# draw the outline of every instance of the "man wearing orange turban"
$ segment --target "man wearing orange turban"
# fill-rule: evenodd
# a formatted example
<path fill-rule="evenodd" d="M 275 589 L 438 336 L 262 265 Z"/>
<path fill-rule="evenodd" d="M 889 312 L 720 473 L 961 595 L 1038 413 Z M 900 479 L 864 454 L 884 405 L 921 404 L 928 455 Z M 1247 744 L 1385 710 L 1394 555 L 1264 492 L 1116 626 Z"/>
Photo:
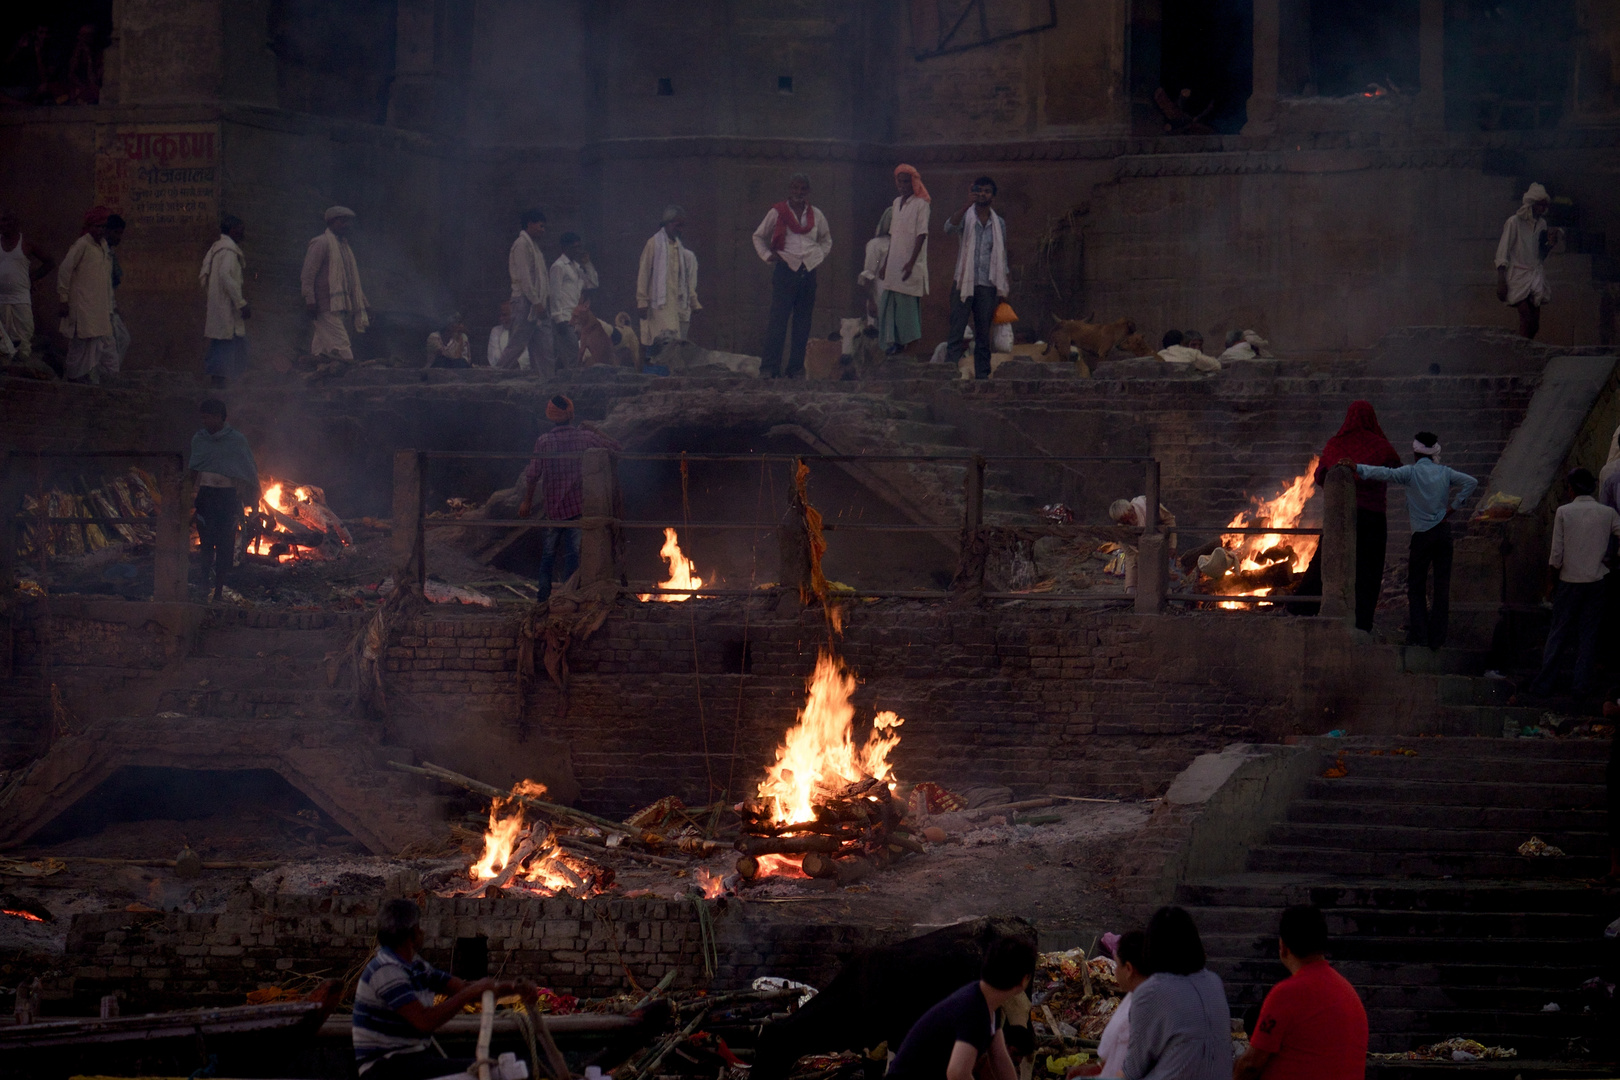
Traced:
<path fill-rule="evenodd" d="M 920 300 L 928 291 L 928 270 L 926 254 L 931 199 L 917 170 L 911 165 L 903 164 L 894 169 L 895 185 L 898 196 L 893 204 L 889 252 L 878 272 L 884 293 L 879 315 L 879 335 L 886 352 L 894 355 L 921 337 Z"/>
<path fill-rule="evenodd" d="M 106 207 L 96 206 L 84 214 L 82 234 L 69 250 L 58 271 L 58 292 L 61 318 L 60 331 L 69 341 L 64 373 L 70 381 L 98 383 L 117 374 L 119 367 L 119 356 L 113 334 L 113 257 L 106 240 L 107 225 L 111 214 Z"/>

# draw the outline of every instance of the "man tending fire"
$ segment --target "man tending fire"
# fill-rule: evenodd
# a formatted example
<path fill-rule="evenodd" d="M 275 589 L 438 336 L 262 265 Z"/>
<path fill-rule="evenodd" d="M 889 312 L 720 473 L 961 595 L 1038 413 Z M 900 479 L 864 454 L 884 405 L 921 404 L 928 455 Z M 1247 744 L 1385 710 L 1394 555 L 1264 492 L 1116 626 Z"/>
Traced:
<path fill-rule="evenodd" d="M 620 449 L 620 444 L 597 431 L 593 424 L 574 425 L 574 404 L 566 396 L 556 395 L 546 405 L 546 418 L 555 426 L 537 439 L 533 451 L 536 456 L 524 472 L 525 494 L 518 512 L 521 518 L 531 516 L 536 485 L 543 482 L 546 521 L 567 521 L 581 519 L 583 512 L 583 464 L 579 454 L 590 448 Z M 559 542 L 564 550 L 562 575 L 565 582 L 578 570 L 580 560 L 581 528 L 552 526 L 542 529 L 542 553 L 539 573 L 537 602 L 549 601 L 552 590 L 552 580 Z M 572 455 L 561 457 L 542 457 L 537 455 Z"/>

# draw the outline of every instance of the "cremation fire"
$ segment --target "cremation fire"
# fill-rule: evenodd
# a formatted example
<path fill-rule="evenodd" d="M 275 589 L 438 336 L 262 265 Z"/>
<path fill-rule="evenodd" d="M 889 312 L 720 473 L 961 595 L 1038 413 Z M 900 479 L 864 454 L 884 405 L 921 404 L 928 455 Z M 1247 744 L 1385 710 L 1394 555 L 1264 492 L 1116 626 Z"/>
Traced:
<path fill-rule="evenodd" d="M 470 895 L 481 895 L 491 888 L 518 888 L 542 897 L 565 895 L 579 899 L 602 892 L 602 870 L 583 858 L 564 852 L 553 829 L 541 822 L 528 823 L 519 797 L 541 798 L 546 792 L 545 785 L 524 779 L 513 790 L 511 798 L 492 801 L 480 858 L 469 867 Z"/>
<path fill-rule="evenodd" d="M 1317 550 L 1320 537 L 1308 534 L 1242 534 L 1227 550 L 1229 567 L 1222 567 L 1222 573 L 1212 576 L 1209 591 L 1255 595 L 1269 595 L 1273 589 L 1290 584 L 1294 575 L 1304 571 Z M 1281 492 L 1269 499 L 1254 497 L 1252 510 L 1239 511 L 1229 523 L 1229 527 L 1256 528 L 1299 528 L 1305 507 L 1315 492 L 1315 473 L 1319 458 L 1313 456 L 1304 472 L 1292 480 Z M 1223 603 L 1222 607 L 1241 607 L 1236 603 Z"/>
<path fill-rule="evenodd" d="M 351 546 L 352 538 L 339 517 L 327 506 L 324 491 L 312 485 L 297 485 L 274 479 L 266 479 L 258 506 L 248 513 L 244 533 L 246 555 L 282 563 L 327 557 L 321 550 L 328 540 L 336 540 L 340 546 Z"/>
<path fill-rule="evenodd" d="M 701 589 L 705 583 L 704 579 L 695 575 L 692 561 L 684 555 L 679 545 L 677 530 L 666 527 L 664 531 L 665 540 L 659 554 L 666 562 L 670 577 L 658 585 L 664 589 Z M 639 594 L 639 600 L 646 601 L 680 602 L 690 599 L 693 593 L 659 593 Z"/>
<path fill-rule="evenodd" d="M 893 854 L 922 849 L 903 828 L 904 806 L 892 796 L 895 782 L 888 755 L 899 744 L 902 719 L 889 710 L 877 713 L 866 741 L 857 747 L 854 736 L 852 695 L 856 682 L 833 653 L 822 651 L 807 686 L 807 701 L 777 751 L 777 759 L 758 786 L 756 799 L 737 808 L 743 819 L 743 831 L 751 837 L 740 844 L 745 854 L 738 867 L 748 877 L 801 875 L 852 880 L 870 869 L 886 865 Z"/>
<path fill-rule="evenodd" d="M 47 921 L 40 916 L 29 911 L 18 909 L 11 909 L 0 909 L 0 914 L 20 918 L 27 921 L 38 922 L 42 923 Z"/>

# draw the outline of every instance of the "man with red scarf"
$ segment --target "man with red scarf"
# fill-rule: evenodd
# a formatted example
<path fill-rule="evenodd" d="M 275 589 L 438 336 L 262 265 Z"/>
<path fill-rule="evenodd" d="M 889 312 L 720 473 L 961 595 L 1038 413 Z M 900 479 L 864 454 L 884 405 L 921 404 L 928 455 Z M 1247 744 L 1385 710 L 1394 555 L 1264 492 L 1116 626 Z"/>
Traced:
<path fill-rule="evenodd" d="M 832 241 L 824 213 L 809 203 L 810 180 L 801 172 L 790 178 L 787 200 L 774 204 L 753 234 L 754 248 L 764 262 L 772 265 L 772 298 L 768 325 L 761 353 L 761 372 L 768 377 L 803 377 L 805 354 L 816 293 L 816 269 L 831 251 Z M 781 359 L 791 317 L 792 339 L 786 371 L 782 370 Z"/>
<path fill-rule="evenodd" d="M 1384 481 L 1358 478 L 1356 482 L 1356 533 L 1355 626 L 1370 633 L 1382 585 L 1387 543 L 1387 486 Z M 1395 468 L 1401 466 L 1400 458 L 1381 429 L 1372 405 L 1366 401 L 1351 402 L 1341 428 L 1327 443 L 1321 454 L 1315 476 L 1316 485 L 1323 486 L 1328 470 L 1341 463 Z"/>

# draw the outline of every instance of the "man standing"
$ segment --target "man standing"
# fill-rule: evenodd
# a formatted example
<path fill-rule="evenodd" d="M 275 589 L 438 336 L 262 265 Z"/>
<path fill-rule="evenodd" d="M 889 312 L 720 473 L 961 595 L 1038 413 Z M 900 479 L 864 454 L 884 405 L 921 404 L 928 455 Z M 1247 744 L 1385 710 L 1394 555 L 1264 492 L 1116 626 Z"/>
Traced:
<path fill-rule="evenodd" d="M 365 333 L 369 326 L 369 312 L 354 254 L 348 240 L 355 217 L 354 211 L 342 206 L 332 206 L 325 211 L 326 231 L 309 241 L 301 275 L 302 294 L 307 308 L 314 321 L 311 354 L 353 361 L 354 357 L 343 315 L 348 314 L 356 335 Z"/>
<path fill-rule="evenodd" d="M 431 966 L 419 953 L 424 941 L 418 904 L 405 898 L 384 902 L 377 919 L 377 950 L 360 975 L 355 994 L 352 1037 L 358 1074 L 368 1080 L 422 1080 L 472 1071 L 473 1059 L 450 1059 L 435 1051 L 431 1034 L 486 992 L 521 995 L 529 1009 L 537 1007 L 535 988 L 525 980 L 505 982 L 490 978 L 467 982 Z"/>
<path fill-rule="evenodd" d="M 209 341 L 205 360 L 205 370 L 213 387 L 222 388 L 241 375 L 247 365 L 245 321 L 252 315 L 243 294 L 245 258 L 239 246 L 245 236 L 245 225 L 239 217 L 227 214 L 220 222 L 220 236 L 206 254 L 200 273 L 200 283 L 206 297 L 205 340 Z"/>
<path fill-rule="evenodd" d="M 1605 564 L 1611 537 L 1620 537 L 1620 513 L 1592 498 L 1597 486 L 1595 476 L 1584 468 L 1569 473 L 1568 482 L 1576 497 L 1556 511 L 1549 562 L 1557 577 L 1551 626 L 1547 637 L 1542 666 L 1530 690 L 1537 696 L 1550 695 L 1560 656 L 1572 633 L 1576 635 L 1576 658 L 1572 690 L 1579 698 L 1591 693 L 1599 630 L 1602 622 L 1604 579 L 1609 570 Z"/>
<path fill-rule="evenodd" d="M 892 207 L 890 248 L 878 275 L 884 292 L 879 315 L 879 339 L 888 354 L 899 353 L 921 336 L 921 297 L 928 293 L 928 269 L 926 255 L 931 198 L 914 166 L 903 164 L 895 168 L 894 177 L 897 196 Z"/>
<path fill-rule="evenodd" d="M 226 403 L 216 397 L 201 402 L 202 429 L 194 433 L 188 466 L 196 484 L 195 512 L 202 564 L 202 587 L 207 593 L 210 567 L 214 570 L 213 600 L 220 601 L 233 562 L 237 531 L 243 517 L 244 502 L 255 506 L 260 496 L 255 460 L 245 436 L 227 423 Z M 248 494 L 251 500 L 243 500 L 239 487 Z"/>
<path fill-rule="evenodd" d="M 790 178 L 787 200 L 773 205 L 753 234 L 753 244 L 762 261 L 772 265 L 772 300 L 762 353 L 761 372 L 768 377 L 803 378 L 805 354 L 817 289 L 816 269 L 831 251 L 832 241 L 825 215 L 809 203 L 810 183 L 807 174 L 797 173 Z M 786 371 L 782 371 L 782 355 L 791 317 L 792 337 Z"/>
<path fill-rule="evenodd" d="M 1449 584 L 1453 555 L 1453 537 L 1447 516 L 1451 509 L 1461 509 L 1477 486 L 1477 479 L 1439 464 L 1440 445 L 1436 434 L 1427 431 L 1416 434 L 1413 444 L 1414 463 L 1395 468 L 1359 464 L 1355 466 L 1359 479 L 1406 485 L 1411 530 L 1408 575 L 1409 615 L 1406 646 L 1427 646 L 1436 651 L 1444 645 L 1449 619 Z M 1429 568 L 1433 568 L 1434 578 L 1432 611 L 1426 603 Z M 1454 497 L 1450 494 L 1453 486 L 1459 489 Z M 1351 464 L 1347 458 L 1338 464 Z"/>
<path fill-rule="evenodd" d="M 543 211 L 532 207 L 520 214 L 520 231 L 509 251 L 508 267 L 511 286 L 512 327 L 509 339 L 496 367 L 508 370 L 517 369 L 519 356 L 526 351 L 531 355 L 531 369 L 541 376 L 553 375 L 552 327 L 549 309 L 549 276 L 540 242 L 547 230 L 547 218 Z"/>
<path fill-rule="evenodd" d="M 55 268 L 56 262 L 35 244 L 22 237 L 18 215 L 10 210 L 0 210 L 0 333 L 12 340 L 19 361 L 31 358 L 34 327 L 32 303 L 32 287 Z"/>
<path fill-rule="evenodd" d="M 567 231 L 561 238 L 562 255 L 551 265 L 549 276 L 550 303 L 549 308 L 554 337 L 555 353 L 558 367 L 577 367 L 580 360 L 580 339 L 572 323 L 573 313 L 588 292 L 599 287 L 599 276 L 579 235 Z"/>
<path fill-rule="evenodd" d="M 1036 954 L 1032 941 L 1001 937 L 992 943 L 984 962 L 980 979 L 965 985 L 932 1007 L 912 1026 L 888 1066 L 888 1080 L 974 1080 L 976 1075 L 987 1080 L 1016 1080 L 1017 1072 L 1012 1062 L 997 1011 L 1027 989 L 1035 968 Z M 988 1059 L 988 1070 L 975 1070 L 982 1056 Z"/>
<path fill-rule="evenodd" d="M 1233 1080 L 1362 1080 L 1366 1071 L 1369 1028 L 1365 1010 L 1353 986 L 1324 959 L 1328 936 L 1325 915 L 1315 906 L 1297 905 L 1284 910 L 1280 925 L 1278 955 L 1290 976 L 1272 988 L 1264 1002 L 1248 1049 L 1233 1067 Z"/>
<path fill-rule="evenodd" d="M 1518 309 L 1521 336 L 1534 340 L 1539 331 L 1540 310 L 1551 298 L 1544 267 L 1544 259 L 1562 239 L 1562 229 L 1548 228 L 1544 219 L 1550 207 L 1549 195 L 1541 183 L 1531 183 L 1522 197 L 1521 207 L 1505 222 L 1495 257 L 1498 299 Z"/>
<path fill-rule="evenodd" d="M 58 271 L 60 331 L 69 341 L 65 375 L 70 381 L 98 383 L 119 373 L 118 355 L 113 335 L 113 302 L 112 253 L 105 240 L 109 210 L 98 206 L 85 213 L 82 233 L 69 250 Z"/>
<path fill-rule="evenodd" d="M 108 219 L 106 230 L 106 241 L 112 260 L 111 270 L 113 295 L 113 310 L 111 320 L 119 371 L 131 345 L 131 338 L 118 305 L 117 293 L 122 283 L 123 275 L 117 249 L 121 244 L 127 225 L 126 220 L 116 213 L 111 213 Z"/>
<path fill-rule="evenodd" d="M 641 323 L 641 343 L 648 347 L 661 337 L 688 338 L 692 313 L 702 307 L 697 298 L 696 283 L 697 262 L 695 256 L 685 248 L 681 240 L 681 232 L 684 226 L 684 214 L 680 207 L 672 205 L 665 208 L 660 229 L 645 244 L 639 261 L 636 295 L 636 302 Z"/>
<path fill-rule="evenodd" d="M 982 175 L 970 186 L 970 202 L 945 222 L 944 232 L 962 235 L 953 281 L 949 334 L 946 361 L 954 366 L 965 352 L 965 331 L 970 318 L 974 329 L 974 366 L 976 379 L 989 379 L 991 371 L 993 320 L 999 301 L 1008 297 L 1008 272 L 1004 220 L 991 208 L 998 187 L 992 178 Z"/>
<path fill-rule="evenodd" d="M 588 425 L 574 425 L 574 405 L 566 396 L 556 395 L 548 402 L 545 415 L 555 426 L 536 440 L 533 454 L 566 454 L 575 456 L 533 458 L 524 473 L 525 494 L 518 512 L 520 518 L 528 518 L 532 512 L 535 487 L 543 482 L 545 518 L 554 522 L 579 519 L 583 512 L 583 463 L 580 454 L 590 448 L 620 449 L 619 444 Z M 542 530 L 542 553 L 538 585 L 538 602 L 548 602 L 552 591 L 552 579 L 559 541 L 564 549 L 563 581 L 567 581 L 580 566 L 581 532 L 578 527 L 547 527 Z"/>

